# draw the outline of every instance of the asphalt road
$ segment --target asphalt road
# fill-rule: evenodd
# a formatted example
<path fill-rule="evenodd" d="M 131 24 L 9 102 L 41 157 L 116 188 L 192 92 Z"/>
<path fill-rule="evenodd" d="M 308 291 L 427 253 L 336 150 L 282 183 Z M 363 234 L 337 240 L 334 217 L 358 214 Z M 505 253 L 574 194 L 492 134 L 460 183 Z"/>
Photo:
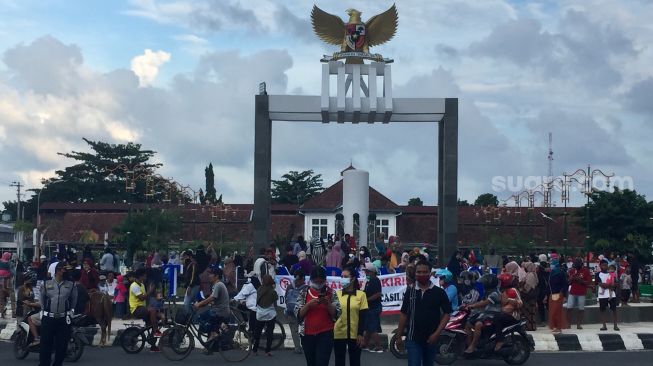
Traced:
<path fill-rule="evenodd" d="M 134 355 L 128 355 L 119 347 L 100 348 L 94 347 L 87 347 L 81 359 L 77 363 L 68 365 L 114 366 L 119 365 L 159 366 L 164 365 L 182 365 L 189 362 L 195 365 L 206 365 L 227 364 L 218 354 L 207 356 L 197 351 L 182 362 L 174 362 L 166 360 L 161 354 L 144 351 L 140 354 Z M 587 365 L 596 366 L 613 366 L 617 365 L 640 366 L 649 366 L 653 364 L 653 351 L 636 352 L 623 352 L 547 353 L 532 354 L 530 360 L 524 365 L 533 366 L 571 365 L 583 366 Z M 247 366 L 257 366 L 284 365 L 301 366 L 306 364 L 302 355 L 296 355 L 289 351 L 276 352 L 273 357 L 251 356 L 240 364 Z M 31 354 L 24 360 L 16 360 L 13 356 L 10 342 L 0 342 L 0 365 L 7 366 L 38 365 L 38 354 Z M 393 365 L 406 365 L 407 361 L 394 358 L 390 353 L 376 354 L 364 353 L 362 360 L 362 365 L 386 366 Z M 455 365 L 481 366 L 500 365 L 507 365 L 501 361 L 468 361 L 462 360 L 455 363 Z M 333 357 L 330 362 L 333 366 Z"/>

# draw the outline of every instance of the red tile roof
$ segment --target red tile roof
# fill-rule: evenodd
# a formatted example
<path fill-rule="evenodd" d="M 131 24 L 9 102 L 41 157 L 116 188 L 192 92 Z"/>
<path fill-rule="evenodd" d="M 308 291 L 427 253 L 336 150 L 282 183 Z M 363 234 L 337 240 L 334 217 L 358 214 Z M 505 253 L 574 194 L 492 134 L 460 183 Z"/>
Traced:
<path fill-rule="evenodd" d="M 343 199 L 343 180 L 340 180 L 326 189 L 321 193 L 311 198 L 300 207 L 300 211 L 307 211 L 326 210 L 335 211 L 342 205 Z M 400 212 L 401 208 L 391 200 L 373 188 L 369 186 L 369 207 L 371 211 L 385 211 Z"/>

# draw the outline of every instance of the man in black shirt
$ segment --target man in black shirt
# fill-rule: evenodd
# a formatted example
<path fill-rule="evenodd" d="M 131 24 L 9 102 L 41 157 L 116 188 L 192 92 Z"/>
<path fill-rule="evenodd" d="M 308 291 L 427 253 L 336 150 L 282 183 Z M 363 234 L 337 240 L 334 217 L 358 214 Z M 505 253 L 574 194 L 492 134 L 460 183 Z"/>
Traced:
<path fill-rule="evenodd" d="M 432 366 L 435 360 L 436 350 L 435 345 L 442 331 L 449 320 L 449 314 L 453 311 L 445 291 L 431 283 L 431 264 L 426 261 L 419 261 L 416 266 L 416 282 L 414 286 L 409 286 L 404 294 L 397 334 L 403 334 L 407 325 L 406 340 L 406 347 L 408 355 L 408 365 L 415 365 Z M 400 336 L 397 340 L 397 346 L 403 349 L 403 341 Z"/>
<path fill-rule="evenodd" d="M 365 322 L 366 327 L 365 332 L 365 344 L 368 345 L 369 352 L 379 353 L 383 352 L 380 342 L 379 332 L 381 334 L 381 327 L 380 318 L 382 310 L 382 302 L 381 298 L 382 294 L 382 286 L 377 274 L 377 270 L 376 266 L 369 262 L 365 264 L 366 282 L 364 292 L 366 293 L 368 305 L 368 310 Z M 370 340 L 374 343 L 375 347 L 373 348 L 370 344 Z"/>

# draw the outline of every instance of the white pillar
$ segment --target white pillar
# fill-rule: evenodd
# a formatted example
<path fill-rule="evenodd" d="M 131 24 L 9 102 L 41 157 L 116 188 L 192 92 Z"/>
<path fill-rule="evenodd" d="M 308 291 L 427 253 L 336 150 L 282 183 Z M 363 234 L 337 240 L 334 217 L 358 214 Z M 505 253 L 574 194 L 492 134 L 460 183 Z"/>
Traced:
<path fill-rule="evenodd" d="M 360 219 L 360 234 L 359 241 L 360 245 L 367 246 L 367 224 L 369 212 L 369 173 L 361 170 L 348 170 L 343 173 L 343 213 L 345 225 L 345 234 L 353 234 L 353 215 L 357 213 Z"/>

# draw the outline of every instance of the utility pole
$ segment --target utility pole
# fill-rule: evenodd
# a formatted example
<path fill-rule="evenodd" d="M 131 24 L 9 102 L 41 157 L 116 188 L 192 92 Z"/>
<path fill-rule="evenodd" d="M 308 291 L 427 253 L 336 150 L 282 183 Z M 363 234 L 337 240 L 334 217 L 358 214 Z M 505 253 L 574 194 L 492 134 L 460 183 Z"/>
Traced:
<path fill-rule="evenodd" d="M 23 187 L 23 185 L 19 182 L 13 181 L 10 185 L 10 187 L 17 187 L 17 210 L 16 221 L 20 220 L 21 218 L 21 187 Z"/>

